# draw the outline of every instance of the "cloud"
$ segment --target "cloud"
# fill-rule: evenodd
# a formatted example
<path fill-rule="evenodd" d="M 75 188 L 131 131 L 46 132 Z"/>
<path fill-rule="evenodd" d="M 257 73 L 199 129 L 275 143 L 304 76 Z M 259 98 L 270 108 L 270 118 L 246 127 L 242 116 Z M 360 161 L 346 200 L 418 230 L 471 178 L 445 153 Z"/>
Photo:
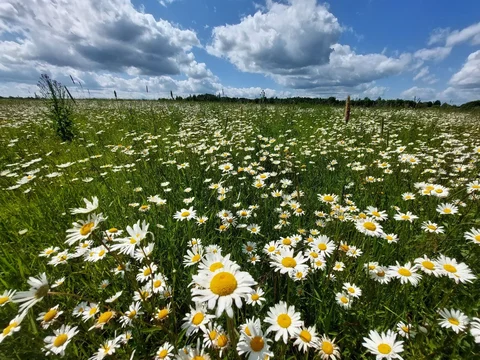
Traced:
<path fill-rule="evenodd" d="M 363 94 L 364 95 L 372 99 L 377 99 L 378 97 L 382 97 L 388 89 L 387 87 L 378 86 L 374 86 L 364 91 Z"/>
<path fill-rule="evenodd" d="M 450 28 L 437 28 L 432 31 L 428 43 L 429 46 L 436 44 L 443 43 L 446 39 L 450 33 Z"/>
<path fill-rule="evenodd" d="M 0 41 L 0 63 L 6 67 L 14 67 L 20 64 L 49 64 L 54 66 L 69 67 L 84 70 L 107 70 L 113 72 L 123 72 L 130 68 L 136 68 L 139 74 L 152 75 L 172 75 L 179 74 L 190 66 L 198 66 L 190 51 L 192 47 L 201 45 L 194 31 L 181 29 L 162 19 L 156 20 L 152 15 L 139 12 L 135 9 L 129 0 L 98 1 L 92 0 L 56 2 L 47 0 L 29 1 L 28 5 L 22 0 L 11 0 L 9 4 L 3 4 L 0 13 L 0 34 L 7 33 L 20 35 L 13 41 Z"/>
<path fill-rule="evenodd" d="M 398 74 L 407 69 L 412 60 L 411 56 L 407 54 L 403 54 L 396 58 L 389 57 L 381 54 L 357 54 L 347 45 L 333 44 L 328 64 L 310 67 L 272 77 L 279 83 L 285 86 L 300 89 L 310 89 L 319 88 L 327 86 L 343 86 L 352 87 L 385 77 Z"/>
<path fill-rule="evenodd" d="M 417 73 L 413 79 L 415 81 L 421 79 L 423 77 L 427 76 L 429 73 L 429 67 L 427 66 L 420 69 L 419 73 Z"/>
<path fill-rule="evenodd" d="M 480 90 L 480 49 L 478 51 L 471 53 L 468 57 L 465 63 L 461 69 L 450 78 L 449 84 L 455 88 L 468 89 L 476 89 Z"/>
<path fill-rule="evenodd" d="M 450 53 L 452 49 L 451 47 L 435 47 L 437 48 L 433 48 L 427 49 L 428 48 L 421 49 L 417 51 L 414 53 L 414 57 L 420 59 L 424 61 L 432 61 L 430 60 L 439 61 L 445 59 Z"/>
<path fill-rule="evenodd" d="M 422 81 L 429 84 L 433 84 L 437 82 L 438 81 L 435 75 L 429 73 L 429 68 L 430 67 L 426 66 L 422 68 L 421 68 L 419 72 L 413 77 L 413 81 L 421 80 Z"/>
<path fill-rule="evenodd" d="M 408 89 L 404 91 L 400 94 L 402 98 L 411 99 L 415 98 L 422 100 L 422 101 L 435 100 L 436 94 L 436 90 L 432 88 L 422 88 L 414 86 L 414 87 Z"/>
<path fill-rule="evenodd" d="M 446 40 L 446 46 L 454 46 L 464 42 L 470 41 L 471 45 L 476 45 L 480 44 L 480 22 L 475 24 L 474 24 L 465 28 L 461 30 L 457 30 L 450 32 Z"/>
<path fill-rule="evenodd" d="M 253 15 L 242 18 L 239 24 L 214 27 L 212 34 L 213 39 L 211 44 L 206 48 L 209 53 L 219 57 L 225 57 L 239 69 L 243 71 L 254 72 L 276 72 L 284 70 L 289 70 L 328 63 L 332 45 L 336 43 L 343 30 L 335 16 L 329 12 L 325 6 L 316 4 L 316 0 L 289 0 L 287 4 L 268 1 L 266 11 L 259 10 Z"/>

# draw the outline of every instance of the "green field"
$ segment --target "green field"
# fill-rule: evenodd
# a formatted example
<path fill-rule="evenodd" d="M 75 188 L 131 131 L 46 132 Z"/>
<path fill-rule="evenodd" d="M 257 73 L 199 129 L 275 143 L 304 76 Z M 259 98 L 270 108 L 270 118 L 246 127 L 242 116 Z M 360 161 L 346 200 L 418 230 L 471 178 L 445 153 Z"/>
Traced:
<path fill-rule="evenodd" d="M 480 214 L 480 116 L 456 111 L 353 108 L 350 123 L 344 124 L 342 108 L 292 105 L 285 106 L 138 101 L 81 101 L 75 106 L 75 140 L 63 143 L 54 132 L 40 101 L 1 100 L 0 106 L 0 359 L 43 359 L 47 347 L 67 359 L 172 359 L 264 359 L 272 356 L 276 359 L 375 359 L 370 348 L 363 345 L 371 330 L 393 333 L 374 345 L 380 357 L 413 359 L 480 359 Z M 13 323 L 25 294 L 10 294 L 8 290 L 29 291 L 28 279 L 45 273 L 49 284 L 33 290 L 34 304 Z M 72 215 L 71 209 L 84 207 L 97 196 L 98 208 Z M 295 316 L 281 305 L 294 306 Z M 67 335 L 64 325 L 77 328 Z M 106 301 L 120 291 L 122 295 L 110 302 Z"/>

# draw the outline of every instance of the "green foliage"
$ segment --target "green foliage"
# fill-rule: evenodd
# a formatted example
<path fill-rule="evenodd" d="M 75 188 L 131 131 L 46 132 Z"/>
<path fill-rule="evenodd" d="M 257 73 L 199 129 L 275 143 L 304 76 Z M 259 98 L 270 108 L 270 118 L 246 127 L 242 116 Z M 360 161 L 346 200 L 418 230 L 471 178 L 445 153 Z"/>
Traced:
<path fill-rule="evenodd" d="M 74 128 L 73 115 L 74 117 L 73 105 L 75 101 L 66 87 L 59 82 L 50 78 L 47 74 L 42 74 L 38 83 L 38 86 L 41 94 L 45 101 L 47 109 L 46 114 L 49 118 L 58 136 L 64 141 L 72 141 L 74 137 Z"/>

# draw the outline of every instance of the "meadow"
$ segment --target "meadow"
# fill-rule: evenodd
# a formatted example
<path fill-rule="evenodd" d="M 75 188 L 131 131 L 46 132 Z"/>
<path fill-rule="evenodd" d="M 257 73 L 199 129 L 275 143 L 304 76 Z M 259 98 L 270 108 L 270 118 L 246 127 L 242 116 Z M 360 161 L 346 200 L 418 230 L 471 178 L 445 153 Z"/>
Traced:
<path fill-rule="evenodd" d="M 79 101 L 75 109 L 75 139 L 64 143 L 55 134 L 40 101 L 3 100 L 0 109 L 0 359 L 40 359 L 45 357 L 71 359 L 402 359 L 480 359 L 480 166 L 480 116 L 457 111 L 353 108 L 350 122 L 345 125 L 342 108 L 292 105 L 285 106 L 137 101 Z"/>

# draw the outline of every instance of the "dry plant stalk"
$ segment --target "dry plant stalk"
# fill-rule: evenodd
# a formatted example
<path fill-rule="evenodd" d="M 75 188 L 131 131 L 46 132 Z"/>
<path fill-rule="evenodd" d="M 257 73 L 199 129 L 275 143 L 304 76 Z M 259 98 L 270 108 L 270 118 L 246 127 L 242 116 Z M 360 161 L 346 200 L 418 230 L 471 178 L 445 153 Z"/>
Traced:
<path fill-rule="evenodd" d="M 347 125 L 350 118 L 350 96 L 348 96 L 346 100 L 345 107 L 345 122 Z"/>

